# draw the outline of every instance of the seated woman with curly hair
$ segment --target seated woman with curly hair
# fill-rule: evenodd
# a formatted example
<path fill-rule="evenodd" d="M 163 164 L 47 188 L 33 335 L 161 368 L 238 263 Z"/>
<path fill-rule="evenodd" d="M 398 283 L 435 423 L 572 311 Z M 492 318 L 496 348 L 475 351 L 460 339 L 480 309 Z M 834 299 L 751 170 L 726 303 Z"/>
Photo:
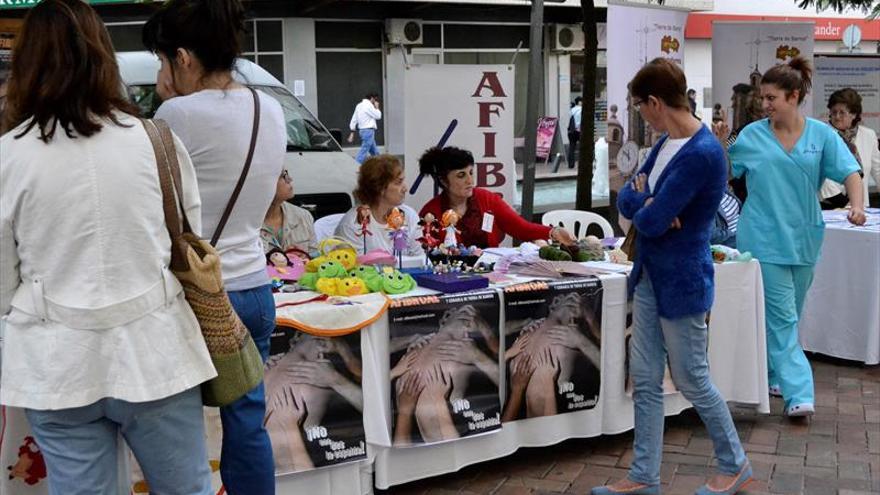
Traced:
<path fill-rule="evenodd" d="M 498 246 L 507 234 L 521 241 L 545 240 L 550 239 L 569 245 L 576 241 L 564 228 L 545 226 L 527 221 L 499 196 L 486 189 L 475 187 L 473 155 L 468 151 L 454 147 L 434 148 L 426 151 L 419 160 L 420 173 L 432 176 L 442 189 L 441 193 L 433 198 L 424 205 L 420 213 L 422 217 L 431 212 L 435 218 L 441 218 L 444 212 L 451 209 L 456 212 L 460 220 L 455 226 L 461 233 L 459 238 L 461 243 L 467 246 L 475 245 L 482 248 Z"/>

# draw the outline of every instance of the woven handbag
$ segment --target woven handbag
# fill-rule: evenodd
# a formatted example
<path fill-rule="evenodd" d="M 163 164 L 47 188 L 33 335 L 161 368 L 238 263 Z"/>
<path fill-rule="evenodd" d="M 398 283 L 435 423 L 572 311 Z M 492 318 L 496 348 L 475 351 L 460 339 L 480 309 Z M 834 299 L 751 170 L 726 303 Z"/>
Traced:
<path fill-rule="evenodd" d="M 234 310 L 223 286 L 220 258 L 212 244 L 193 234 L 182 203 L 182 191 L 179 166 L 171 132 L 165 122 L 144 120 L 143 124 L 151 140 L 156 157 L 162 193 L 165 218 L 172 244 L 171 255 L 171 270 L 183 286 L 185 297 L 196 317 L 218 376 L 202 384 L 202 400 L 205 405 L 219 407 L 232 403 L 257 386 L 263 380 L 263 361 L 248 330 Z M 217 238 L 231 211 L 252 158 L 256 134 L 256 124 L 245 169 L 215 234 Z M 259 110 L 257 106 L 254 122 L 258 121 Z"/>

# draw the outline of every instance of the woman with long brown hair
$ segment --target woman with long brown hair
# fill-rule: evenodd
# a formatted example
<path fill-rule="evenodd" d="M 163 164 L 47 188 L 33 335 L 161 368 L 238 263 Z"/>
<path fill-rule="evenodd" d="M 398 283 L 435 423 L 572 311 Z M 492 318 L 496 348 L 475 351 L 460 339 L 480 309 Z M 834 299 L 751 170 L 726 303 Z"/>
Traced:
<path fill-rule="evenodd" d="M 154 494 L 211 494 L 199 384 L 216 375 L 194 314 L 186 302 L 179 281 L 168 271 L 171 244 L 165 224 L 155 154 L 134 107 L 124 99 L 113 50 L 107 31 L 92 8 L 80 0 L 44 0 L 27 13 L 13 56 L 4 134 L 0 141 L 0 315 L 7 315 L 0 388 L 0 403 L 23 408 L 45 460 L 51 494 L 119 494 L 117 444 L 120 433 L 133 451 Z M 193 167 L 180 141 L 176 141 L 183 185 L 182 202 L 196 232 L 200 230 L 200 206 Z"/>

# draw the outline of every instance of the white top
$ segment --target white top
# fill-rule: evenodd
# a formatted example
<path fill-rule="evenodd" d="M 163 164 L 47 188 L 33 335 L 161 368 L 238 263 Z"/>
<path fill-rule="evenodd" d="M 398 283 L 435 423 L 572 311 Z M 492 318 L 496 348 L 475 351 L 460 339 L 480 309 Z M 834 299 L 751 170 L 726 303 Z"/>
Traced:
<path fill-rule="evenodd" d="M 873 178 L 875 185 L 880 189 L 880 149 L 878 149 L 877 136 L 874 130 L 864 126 L 859 126 L 855 139 L 855 145 L 858 151 L 864 175 L 863 180 L 865 208 L 869 206 L 868 188 L 869 178 Z M 820 197 L 824 199 L 841 193 L 845 193 L 845 187 L 833 181 L 826 179 L 823 184 L 820 190 Z"/>
<path fill-rule="evenodd" d="M 667 138 L 658 153 L 654 166 L 648 179 L 648 185 L 653 194 L 657 181 L 668 164 L 677 153 L 691 138 L 691 137 L 676 139 Z"/>
<path fill-rule="evenodd" d="M 230 90 L 204 90 L 185 96 L 175 97 L 163 103 L 156 112 L 156 118 L 164 119 L 180 138 L 189 152 L 196 172 L 202 205 L 203 236 L 208 240 L 213 235 L 242 171 L 249 147 L 252 132 L 254 103 L 250 91 L 245 88 Z M 261 112 L 257 143 L 249 172 L 235 206 L 216 247 L 220 254 L 225 288 L 230 291 L 250 289 L 268 283 L 260 232 L 265 215 L 274 197 L 278 180 L 283 168 L 287 140 L 283 113 L 280 104 L 269 95 L 260 92 Z"/>
<path fill-rule="evenodd" d="M 361 233 L 361 226 L 357 221 L 357 208 L 353 207 L 345 214 L 337 225 L 335 236 L 349 242 L 361 253 L 365 245 Z M 421 244 L 418 240 L 422 235 L 422 228 L 418 225 L 419 217 L 415 210 L 406 205 L 397 206 L 404 215 L 406 227 L 408 231 L 408 249 L 402 254 L 407 255 L 415 255 L 422 254 Z M 373 216 L 368 228 L 372 235 L 367 235 L 367 251 L 382 249 L 393 254 L 393 244 L 390 236 L 391 232 L 386 223 L 379 223 Z"/>
<path fill-rule="evenodd" d="M 175 277 L 165 268 L 170 260 L 170 241 L 164 221 L 161 192 L 153 149 L 140 121 L 118 113 L 119 119 L 130 128 L 106 122 L 102 130 L 93 136 L 70 139 L 60 127 L 48 145 L 39 140 L 36 126 L 20 139 L 14 139 L 25 127 L 21 126 L 0 137 L 0 283 L 0 315 L 7 315 L 3 347 L 0 404 L 44 410 L 86 406 L 106 397 L 135 402 L 157 400 L 187 390 L 216 375 L 197 322 Z M 175 138 L 184 189 L 183 203 L 196 231 L 200 230 L 200 204 L 194 169 L 180 141 Z"/>
<path fill-rule="evenodd" d="M 367 129 L 377 129 L 377 120 L 382 119 L 382 112 L 368 99 L 364 99 L 356 106 L 350 122 L 350 129 L 351 131 Z"/>

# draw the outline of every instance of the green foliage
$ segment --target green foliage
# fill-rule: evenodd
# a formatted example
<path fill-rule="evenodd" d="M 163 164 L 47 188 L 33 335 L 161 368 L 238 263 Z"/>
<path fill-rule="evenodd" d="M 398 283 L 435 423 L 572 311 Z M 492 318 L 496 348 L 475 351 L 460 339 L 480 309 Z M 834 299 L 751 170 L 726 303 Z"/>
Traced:
<path fill-rule="evenodd" d="M 867 14 L 869 19 L 873 19 L 880 15 L 880 2 L 869 0 L 796 0 L 798 8 L 805 9 L 813 7 L 820 10 L 831 9 L 839 13 L 849 8 L 859 10 Z"/>

